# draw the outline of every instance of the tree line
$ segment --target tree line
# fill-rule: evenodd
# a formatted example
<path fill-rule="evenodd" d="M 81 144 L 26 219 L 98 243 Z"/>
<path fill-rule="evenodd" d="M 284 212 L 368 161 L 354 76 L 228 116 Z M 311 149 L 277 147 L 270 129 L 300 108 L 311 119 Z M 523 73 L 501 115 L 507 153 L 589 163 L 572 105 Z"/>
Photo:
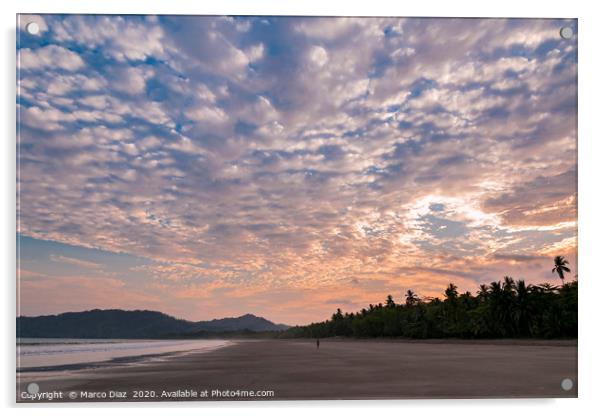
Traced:
<path fill-rule="evenodd" d="M 554 259 L 555 266 L 552 272 L 557 273 L 562 282 L 559 287 L 548 283 L 536 285 L 526 284 L 524 280 L 516 280 L 507 276 L 501 281 L 493 281 L 489 285 L 481 284 L 475 296 L 471 292 L 459 293 L 457 287 L 452 283 L 444 290 L 443 299 L 437 298 L 420 297 L 414 292 L 408 289 L 403 303 L 397 303 L 390 294 L 383 303 L 372 305 L 356 313 L 343 313 L 340 308 L 327 321 L 293 327 L 281 333 L 280 337 L 308 337 L 319 338 L 335 336 L 377 337 L 439 338 L 577 338 L 577 306 L 578 280 L 564 283 L 565 273 L 569 273 L 568 262 L 560 255 Z"/>

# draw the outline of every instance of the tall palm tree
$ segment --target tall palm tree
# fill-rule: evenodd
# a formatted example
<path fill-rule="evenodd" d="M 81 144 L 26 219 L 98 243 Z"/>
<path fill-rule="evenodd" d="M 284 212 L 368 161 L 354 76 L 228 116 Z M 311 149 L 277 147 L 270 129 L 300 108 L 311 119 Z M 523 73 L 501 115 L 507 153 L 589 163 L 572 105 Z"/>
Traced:
<path fill-rule="evenodd" d="M 565 272 L 570 273 L 571 271 L 566 265 L 570 264 L 569 263 L 563 256 L 556 256 L 554 259 L 554 266 L 556 266 L 552 269 L 552 273 L 557 273 L 561 280 L 564 285 L 564 274 Z"/>
<path fill-rule="evenodd" d="M 488 318 L 493 332 L 495 336 L 500 336 L 502 337 L 507 336 L 506 331 L 506 316 L 508 312 L 505 303 L 505 295 L 502 284 L 500 281 L 495 281 L 490 284 L 488 299 L 489 316 Z"/>
<path fill-rule="evenodd" d="M 531 285 L 526 285 L 525 281 L 521 279 L 516 284 L 516 299 L 514 311 L 515 320 L 519 335 L 524 336 L 531 335 L 531 323 L 529 320 L 531 310 L 531 306 L 529 300 L 532 287 Z"/>

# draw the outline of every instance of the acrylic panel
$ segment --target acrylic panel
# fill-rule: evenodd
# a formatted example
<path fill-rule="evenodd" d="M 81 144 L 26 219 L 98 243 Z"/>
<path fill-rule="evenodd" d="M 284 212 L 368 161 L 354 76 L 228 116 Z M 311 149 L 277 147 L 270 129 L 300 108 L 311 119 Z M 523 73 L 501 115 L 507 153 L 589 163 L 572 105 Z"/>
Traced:
<path fill-rule="evenodd" d="M 577 19 L 83 15 L 17 15 L 17 402 L 354 399 L 577 397 Z"/>

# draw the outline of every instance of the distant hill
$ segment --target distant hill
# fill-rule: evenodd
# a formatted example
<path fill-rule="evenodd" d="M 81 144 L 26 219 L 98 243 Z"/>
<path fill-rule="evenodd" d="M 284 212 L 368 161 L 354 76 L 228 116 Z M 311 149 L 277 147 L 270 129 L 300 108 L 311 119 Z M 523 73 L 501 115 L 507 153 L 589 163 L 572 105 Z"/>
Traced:
<path fill-rule="evenodd" d="M 279 331 L 287 329 L 288 325 L 276 324 L 263 318 L 248 314 L 239 317 L 218 319 L 207 321 L 192 322 L 175 318 L 160 312 L 143 310 L 128 311 L 122 310 L 95 310 L 80 312 L 71 312 L 54 315 L 31 317 L 17 317 L 17 337 L 64 338 L 161 338 L 166 337 L 189 336 L 195 334 L 217 334 L 223 332 L 256 332 Z"/>
<path fill-rule="evenodd" d="M 250 330 L 255 332 L 276 331 L 284 330 L 289 328 L 289 325 L 280 324 L 276 324 L 262 317 L 260 317 L 250 314 L 246 314 L 239 317 L 233 318 L 226 318 L 216 319 L 209 321 L 203 321 L 195 323 L 195 330 L 198 331 L 221 332 L 226 331 L 233 331 Z"/>

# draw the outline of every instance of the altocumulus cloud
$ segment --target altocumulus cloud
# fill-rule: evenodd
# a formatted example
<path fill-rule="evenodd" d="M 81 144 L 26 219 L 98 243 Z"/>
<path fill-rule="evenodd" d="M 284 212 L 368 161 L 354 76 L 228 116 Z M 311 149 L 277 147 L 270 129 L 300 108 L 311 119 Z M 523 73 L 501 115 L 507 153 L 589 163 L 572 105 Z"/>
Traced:
<path fill-rule="evenodd" d="M 147 258 L 149 263 L 131 272 L 136 276 L 137 299 L 156 299 L 156 293 L 170 293 L 162 308 L 186 315 L 174 305 L 199 299 L 218 311 L 233 311 L 211 293 L 224 293 L 237 298 L 241 309 L 251 309 L 280 321 L 301 322 L 328 314 L 331 300 L 347 293 L 354 304 L 380 301 L 385 294 L 413 287 L 427 294 L 439 289 L 452 276 L 466 289 L 509 273 L 537 281 L 554 277 L 530 266 L 552 252 L 574 258 L 576 251 L 576 41 L 559 38 L 558 27 L 576 22 L 556 20 L 240 17 L 32 16 L 44 29 L 34 37 L 20 30 L 18 46 L 19 84 L 19 233 L 24 236 Z M 286 302 L 275 307 L 269 300 L 269 293 L 278 293 Z M 514 262 L 512 270 L 504 270 L 504 259 L 534 259 Z M 461 267 L 466 273 L 441 273 Z M 313 312 L 301 315 L 300 305 Z M 120 278 L 133 285 L 125 272 Z"/>

